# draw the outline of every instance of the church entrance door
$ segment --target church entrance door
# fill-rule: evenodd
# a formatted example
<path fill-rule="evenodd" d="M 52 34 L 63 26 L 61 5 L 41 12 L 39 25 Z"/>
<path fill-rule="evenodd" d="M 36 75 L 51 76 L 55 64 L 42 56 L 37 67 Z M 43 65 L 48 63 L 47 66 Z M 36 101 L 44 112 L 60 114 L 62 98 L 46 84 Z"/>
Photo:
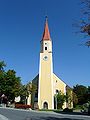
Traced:
<path fill-rule="evenodd" d="M 44 102 L 43 107 L 44 109 L 48 109 L 48 103 L 46 102 Z"/>

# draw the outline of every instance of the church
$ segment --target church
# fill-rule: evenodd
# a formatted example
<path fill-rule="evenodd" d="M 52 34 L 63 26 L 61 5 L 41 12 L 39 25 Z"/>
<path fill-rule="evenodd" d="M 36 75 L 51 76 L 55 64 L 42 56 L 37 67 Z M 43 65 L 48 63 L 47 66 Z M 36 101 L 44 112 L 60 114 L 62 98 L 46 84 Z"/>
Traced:
<path fill-rule="evenodd" d="M 39 69 L 39 74 L 32 80 L 32 84 L 35 84 L 37 86 L 37 90 L 36 92 L 32 92 L 29 96 L 27 100 L 27 104 L 31 104 L 34 109 L 36 105 L 40 109 L 57 109 L 57 104 L 56 106 L 57 102 L 55 99 L 55 95 L 60 91 L 62 91 L 60 92 L 66 95 L 67 90 L 67 86 L 69 86 L 58 77 L 57 76 L 54 72 L 53 74 L 53 56 L 52 52 L 53 54 L 52 47 L 52 41 L 50 35 L 48 24 L 48 21 L 47 16 L 45 22 L 44 30 L 41 41 L 40 42 L 40 46 L 41 46 L 40 50 L 40 54 Z M 63 106 L 63 108 L 66 108 L 68 103 L 66 101 Z M 74 106 L 72 105 L 74 104 L 70 103 L 71 108 Z"/>

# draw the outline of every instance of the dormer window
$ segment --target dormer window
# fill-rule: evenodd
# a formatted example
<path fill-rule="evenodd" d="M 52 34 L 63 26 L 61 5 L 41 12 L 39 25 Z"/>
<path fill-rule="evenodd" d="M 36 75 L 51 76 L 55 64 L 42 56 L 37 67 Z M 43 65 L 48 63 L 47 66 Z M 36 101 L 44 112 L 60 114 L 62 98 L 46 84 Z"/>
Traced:
<path fill-rule="evenodd" d="M 45 47 L 45 50 L 47 50 L 47 47 Z"/>

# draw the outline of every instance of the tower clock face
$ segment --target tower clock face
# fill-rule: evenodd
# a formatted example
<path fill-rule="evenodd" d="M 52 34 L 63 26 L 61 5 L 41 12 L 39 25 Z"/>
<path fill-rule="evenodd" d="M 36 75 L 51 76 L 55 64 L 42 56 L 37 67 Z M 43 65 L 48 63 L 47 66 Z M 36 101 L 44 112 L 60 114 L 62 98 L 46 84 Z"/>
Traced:
<path fill-rule="evenodd" d="M 43 58 L 43 60 L 47 61 L 48 60 L 48 56 L 45 55 Z"/>

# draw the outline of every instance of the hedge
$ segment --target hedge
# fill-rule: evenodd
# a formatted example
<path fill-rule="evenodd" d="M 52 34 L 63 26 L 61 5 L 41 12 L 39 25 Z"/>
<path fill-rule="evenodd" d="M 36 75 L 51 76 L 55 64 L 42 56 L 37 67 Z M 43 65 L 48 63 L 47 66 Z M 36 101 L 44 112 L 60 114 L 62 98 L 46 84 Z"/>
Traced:
<path fill-rule="evenodd" d="M 15 104 L 15 108 L 26 109 L 31 108 L 31 105 L 19 104 Z"/>

